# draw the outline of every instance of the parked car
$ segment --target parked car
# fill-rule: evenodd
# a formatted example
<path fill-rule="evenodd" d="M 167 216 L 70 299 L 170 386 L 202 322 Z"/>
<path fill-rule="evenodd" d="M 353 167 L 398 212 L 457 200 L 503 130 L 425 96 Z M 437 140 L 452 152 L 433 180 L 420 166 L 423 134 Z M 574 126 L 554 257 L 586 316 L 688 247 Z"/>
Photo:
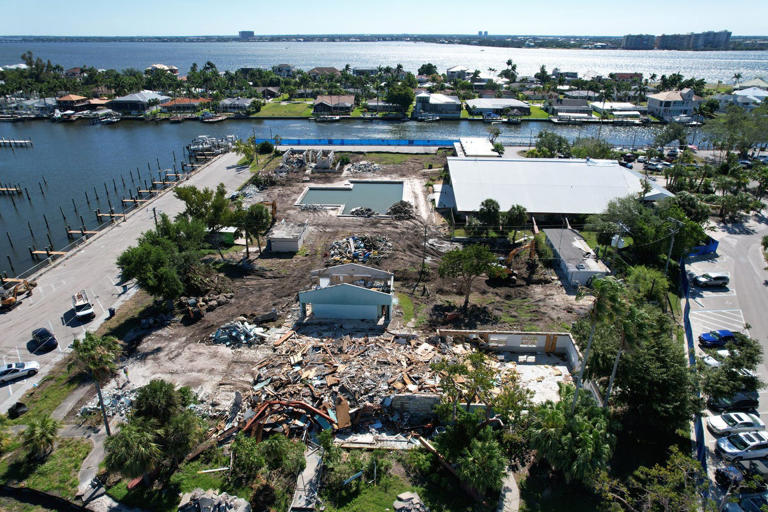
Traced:
<path fill-rule="evenodd" d="M 715 330 L 703 333 L 698 337 L 699 345 L 703 347 L 721 347 L 735 340 L 735 334 L 729 330 L 722 329 L 720 330 Z"/>
<path fill-rule="evenodd" d="M 30 350 L 32 353 L 47 352 L 54 349 L 59 345 L 54 335 L 46 328 L 39 328 L 32 331 L 32 342 Z"/>
<path fill-rule="evenodd" d="M 705 354 L 704 356 L 700 358 L 703 363 L 708 366 L 714 368 L 720 367 L 723 363 L 717 359 L 709 354 Z"/>
<path fill-rule="evenodd" d="M 39 370 L 39 363 L 32 361 L 30 362 L 24 362 L 10 363 L 2 367 L 0 371 L 0 382 L 6 382 L 21 378 L 29 377 L 35 375 Z"/>
<path fill-rule="evenodd" d="M 744 512 L 762 512 L 768 504 L 768 493 L 753 494 L 755 495 L 746 496 L 742 495 L 742 499 L 740 500 L 739 505 Z"/>
<path fill-rule="evenodd" d="M 738 412 L 729 412 L 721 415 L 708 417 L 707 424 L 710 431 L 716 435 L 722 435 L 750 431 L 760 431 L 765 430 L 765 423 L 761 420 L 757 414 Z"/>
<path fill-rule="evenodd" d="M 619 165 L 629 169 L 633 169 L 633 164 L 630 162 L 622 160 L 618 161 Z"/>
<path fill-rule="evenodd" d="M 709 409 L 715 411 L 752 411 L 758 408 L 759 402 L 759 396 L 757 392 L 753 391 L 742 391 L 736 393 L 730 397 L 715 399 L 709 397 L 707 404 Z"/>
<path fill-rule="evenodd" d="M 727 460 L 738 461 L 748 459 L 762 458 L 768 456 L 768 434 L 759 430 L 754 432 L 743 432 L 734 434 L 718 439 L 716 445 L 716 452 Z"/>
<path fill-rule="evenodd" d="M 738 487 L 744 481 L 744 474 L 739 468 L 729 464 L 728 466 L 718 467 L 715 472 L 715 480 L 716 484 L 725 489 Z"/>
<path fill-rule="evenodd" d="M 747 169 L 751 169 L 753 165 L 753 163 L 751 160 L 743 159 L 744 160 L 739 160 L 738 163 L 742 166 Z"/>
<path fill-rule="evenodd" d="M 722 273 L 714 273 L 710 272 L 695 276 L 693 279 L 694 284 L 699 287 L 716 287 L 727 286 L 729 283 L 729 275 Z"/>

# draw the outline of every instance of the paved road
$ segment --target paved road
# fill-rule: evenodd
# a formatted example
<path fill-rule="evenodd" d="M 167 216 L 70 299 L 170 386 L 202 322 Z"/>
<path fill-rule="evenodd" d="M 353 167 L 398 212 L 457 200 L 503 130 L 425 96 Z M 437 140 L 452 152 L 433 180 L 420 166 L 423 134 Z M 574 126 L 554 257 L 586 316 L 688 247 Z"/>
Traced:
<path fill-rule="evenodd" d="M 34 280 L 38 283 L 32 296 L 24 299 L 20 305 L 11 311 L 0 315 L 0 322 L 3 327 L 0 337 L 0 357 L 3 363 L 34 359 L 40 362 L 41 370 L 37 376 L 0 387 L 0 412 L 4 412 L 43 377 L 55 362 L 64 356 L 72 342 L 87 330 L 95 330 L 107 317 L 109 307 L 117 307 L 131 296 L 135 290 L 132 285 L 124 293 L 116 260 L 122 251 L 137 240 L 140 234 L 154 227 L 153 210 L 173 216 L 182 210 L 182 203 L 168 190 L 145 207 L 130 214 L 127 219 L 95 237 Z M 231 153 L 217 158 L 188 179 L 184 184 L 214 188 L 221 182 L 225 184 L 228 190 L 233 191 L 248 179 L 250 174 L 247 168 L 237 167 L 238 155 Z M 97 317 L 90 322 L 82 325 L 69 319 L 72 293 L 84 288 L 92 300 Z M 49 327 L 59 340 L 59 348 L 47 354 L 32 355 L 27 348 L 32 330 L 39 327 Z"/>
<path fill-rule="evenodd" d="M 702 290 L 692 286 L 690 319 L 694 338 L 703 332 L 715 329 L 727 329 L 744 332 L 761 342 L 766 359 L 768 356 L 768 273 L 762 253 L 761 238 L 768 233 L 768 219 L 759 214 L 743 224 L 735 225 L 717 225 L 710 232 L 711 236 L 719 241 L 717 255 L 689 262 L 689 270 L 697 274 L 708 271 L 729 273 L 731 282 L 728 287 L 715 290 Z M 715 439 L 705 428 L 706 444 L 710 451 L 710 473 L 721 463 L 713 454 Z M 768 388 L 760 391 L 760 406 L 758 411 L 764 420 L 768 417 Z M 764 360 L 758 369 L 761 380 L 768 382 L 768 359 Z M 702 355 L 701 350 L 696 346 L 697 355 Z"/>

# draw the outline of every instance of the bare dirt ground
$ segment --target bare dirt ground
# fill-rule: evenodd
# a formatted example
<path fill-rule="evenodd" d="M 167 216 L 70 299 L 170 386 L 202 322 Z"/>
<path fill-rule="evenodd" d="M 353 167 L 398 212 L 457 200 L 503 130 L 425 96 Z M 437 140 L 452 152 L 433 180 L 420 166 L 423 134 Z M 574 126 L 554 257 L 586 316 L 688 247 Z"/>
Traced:
<path fill-rule="evenodd" d="M 278 218 L 291 222 L 308 222 L 310 227 L 303 249 L 297 255 L 279 255 L 252 251 L 250 269 L 238 264 L 245 253 L 229 252 L 221 269 L 231 280 L 232 301 L 209 312 L 199 321 L 190 325 L 175 322 L 148 335 L 137 345 L 135 353 L 127 363 L 129 387 L 140 386 L 155 378 L 162 378 L 191 388 L 211 400 L 228 403 L 235 391 L 249 391 L 254 383 L 253 369 L 272 350 L 262 347 L 232 349 L 227 346 L 204 343 L 218 327 L 242 315 L 267 313 L 274 308 L 279 314 L 277 322 L 268 325 L 286 330 L 292 327 L 297 315 L 297 293 L 311 284 L 310 271 L 327 265 L 331 242 L 353 235 L 387 236 L 392 244 L 392 253 L 380 262 L 380 267 L 395 273 L 395 288 L 401 303 L 387 329 L 391 332 L 409 331 L 426 337 L 433 334 L 436 327 L 542 330 L 564 330 L 589 307 L 588 301 L 577 302 L 564 292 L 553 272 L 540 268 L 532 279 L 535 284 L 495 285 L 481 277 L 474 281 L 469 312 L 447 321 L 446 314 L 456 310 L 463 300 L 454 281 L 437 277 L 437 265 L 442 254 L 453 246 L 445 240 L 448 232 L 443 219 L 428 209 L 425 186 L 427 159 L 436 167 L 443 167 L 439 155 L 397 155 L 397 163 L 387 163 L 374 175 L 356 175 L 368 179 L 403 178 L 407 183 L 406 192 L 416 208 L 417 218 L 405 221 L 371 218 L 340 217 L 321 210 L 303 211 L 293 205 L 307 184 L 301 176 L 291 176 L 285 183 L 262 190 L 263 199 L 278 201 Z M 332 183 L 343 181 L 339 175 L 311 175 L 311 183 Z M 522 275 L 526 267 L 523 252 L 514 265 Z M 353 159 L 376 161 L 373 155 L 354 155 Z M 428 271 L 419 278 L 423 257 Z M 113 385 L 128 385 L 122 375 Z M 220 259 L 215 255 L 208 258 L 215 263 Z M 406 308 L 410 318 L 403 316 Z M 411 301 L 410 308 L 402 303 Z"/>

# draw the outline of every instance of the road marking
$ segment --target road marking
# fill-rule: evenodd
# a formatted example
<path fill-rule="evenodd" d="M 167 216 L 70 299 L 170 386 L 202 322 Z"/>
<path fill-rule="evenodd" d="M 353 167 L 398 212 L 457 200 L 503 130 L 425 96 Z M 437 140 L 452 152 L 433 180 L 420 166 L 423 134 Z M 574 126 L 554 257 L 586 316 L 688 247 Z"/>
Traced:
<path fill-rule="evenodd" d="M 19 348 L 18 350 L 18 346 L 15 346 L 19 362 L 21 362 L 21 358 Z"/>

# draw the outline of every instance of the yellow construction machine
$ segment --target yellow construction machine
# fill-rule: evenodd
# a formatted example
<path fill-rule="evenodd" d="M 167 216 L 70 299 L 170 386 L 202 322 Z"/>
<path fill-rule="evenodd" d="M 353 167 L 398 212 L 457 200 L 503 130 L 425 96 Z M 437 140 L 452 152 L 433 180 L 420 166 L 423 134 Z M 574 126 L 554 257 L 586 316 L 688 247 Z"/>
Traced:
<path fill-rule="evenodd" d="M 0 294 L 2 294 L 2 298 L 0 300 L 0 307 L 5 310 L 11 309 L 21 302 L 21 297 L 24 293 L 28 296 L 32 295 L 32 290 L 37 284 L 33 281 L 22 280 L 16 284 L 9 290 L 0 290 Z"/>

